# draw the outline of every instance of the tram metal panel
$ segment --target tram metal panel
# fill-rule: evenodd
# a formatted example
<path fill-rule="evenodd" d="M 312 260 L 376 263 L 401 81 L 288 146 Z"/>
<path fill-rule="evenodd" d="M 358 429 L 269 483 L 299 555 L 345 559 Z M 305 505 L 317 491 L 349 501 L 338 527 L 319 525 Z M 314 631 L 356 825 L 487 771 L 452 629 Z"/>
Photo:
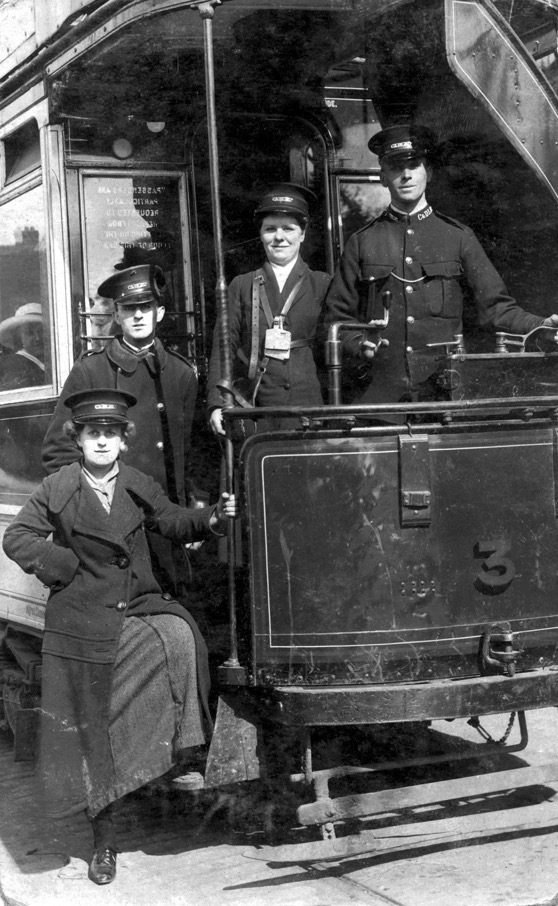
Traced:
<path fill-rule="evenodd" d="M 520 649 L 517 672 L 555 664 L 558 639 L 558 586 L 555 469 L 555 430 L 551 427 L 533 427 L 526 425 L 480 427 L 466 432 L 446 431 L 405 436 L 289 439 L 252 438 L 245 460 L 249 518 L 255 682 L 264 684 L 301 685 L 392 683 L 478 675 L 483 635 L 491 624 L 509 623 L 514 634 L 514 647 Z"/>

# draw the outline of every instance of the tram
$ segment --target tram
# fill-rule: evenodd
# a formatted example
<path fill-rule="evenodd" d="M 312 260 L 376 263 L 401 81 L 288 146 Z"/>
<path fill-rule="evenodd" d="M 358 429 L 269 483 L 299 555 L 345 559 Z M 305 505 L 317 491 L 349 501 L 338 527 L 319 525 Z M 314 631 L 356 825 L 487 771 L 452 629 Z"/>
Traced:
<path fill-rule="evenodd" d="M 160 336 L 195 362 L 200 376 L 199 449 L 215 444 L 204 428 L 204 388 L 213 324 L 227 315 L 226 281 L 260 263 L 252 213 L 262 186 L 281 179 L 310 187 L 317 199 L 304 249 L 310 266 L 332 273 L 349 235 L 380 213 L 389 201 L 367 140 L 387 122 L 410 118 L 431 128 L 440 136 L 441 163 L 429 193 L 430 202 L 473 228 L 514 296 L 527 311 L 546 316 L 556 310 L 558 201 L 558 4 L 551 0 L 171 0 L 62 0 L 51 7 L 17 0 L 0 8 L 0 323 L 14 317 L 21 305 L 41 305 L 44 330 L 44 378 L 39 384 L 0 388 L 0 533 L 42 478 L 40 445 L 63 383 L 78 352 L 104 343 L 116 327 L 96 287 L 116 268 L 149 261 L 162 265 L 171 295 Z M 485 752 L 517 751 L 527 744 L 526 711 L 558 705 L 557 506 L 558 352 L 541 336 L 496 335 L 479 327 L 469 299 L 463 336 L 439 350 L 450 392 L 444 401 L 373 406 L 356 405 L 346 393 L 338 324 L 329 336 L 328 405 L 304 409 L 225 409 L 227 480 L 243 498 L 242 543 L 230 532 L 225 652 L 217 669 L 216 725 L 200 787 L 213 788 L 276 773 L 307 789 L 297 819 L 332 839 L 336 822 L 425 801 L 419 787 L 332 796 L 330 782 L 436 760 L 437 756 L 359 764 L 316 764 L 314 742 L 326 728 L 354 731 L 463 719 L 478 726 L 485 715 L 517 713 L 521 740 L 507 747 L 490 741 Z M 41 672 L 41 640 L 46 590 L 2 556 L 0 580 L 1 677 L 5 719 L 14 733 L 15 758 L 32 757 Z M 478 794 L 534 782 L 529 770 L 478 778 Z M 437 794 L 442 802 L 471 790 L 468 782 L 441 781 Z M 237 446 L 231 429 L 240 420 L 267 424 Z M 295 760 L 278 755 L 277 737 L 294 740 Z M 537 774 L 537 783 L 557 777 L 551 764 Z M 291 431 L 278 425 L 286 415 L 295 420 Z"/>

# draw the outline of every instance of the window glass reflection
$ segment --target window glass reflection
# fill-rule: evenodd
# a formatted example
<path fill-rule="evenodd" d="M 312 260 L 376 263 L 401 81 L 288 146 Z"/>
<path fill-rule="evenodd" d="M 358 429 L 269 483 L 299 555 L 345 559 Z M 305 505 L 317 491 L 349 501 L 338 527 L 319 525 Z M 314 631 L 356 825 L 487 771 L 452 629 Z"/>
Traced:
<path fill-rule="evenodd" d="M 0 392 L 50 383 L 50 353 L 45 239 L 42 185 L 37 187 L 7 202 L 0 209 Z"/>
<path fill-rule="evenodd" d="M 338 185 L 339 197 L 339 206 L 341 215 L 343 243 L 357 230 L 363 227 L 372 220 L 379 216 L 388 205 L 390 199 L 389 192 L 376 177 L 368 177 L 363 175 L 359 177 L 340 177 Z"/>
<path fill-rule="evenodd" d="M 85 251 L 88 278 L 86 299 L 82 312 L 85 316 L 84 338 L 89 349 L 102 349 L 119 329 L 113 318 L 113 301 L 99 297 L 97 287 L 115 271 L 147 263 L 159 265 L 165 274 L 166 288 L 165 305 L 167 313 L 158 333 L 161 338 L 168 337 L 185 355 L 193 355 L 191 326 L 188 318 L 192 307 L 191 288 L 185 286 L 183 267 L 184 256 L 183 239 L 187 231 L 181 220 L 179 179 L 175 175 L 138 173 L 131 175 L 86 175 L 83 184 L 85 223 Z"/>

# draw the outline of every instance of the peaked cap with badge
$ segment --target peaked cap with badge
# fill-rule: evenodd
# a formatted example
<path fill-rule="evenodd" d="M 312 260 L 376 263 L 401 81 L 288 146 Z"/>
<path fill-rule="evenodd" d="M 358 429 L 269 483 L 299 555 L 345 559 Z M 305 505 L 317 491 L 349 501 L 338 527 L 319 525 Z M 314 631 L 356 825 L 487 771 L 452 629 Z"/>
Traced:
<path fill-rule="evenodd" d="M 436 150 L 436 141 L 433 133 L 425 127 L 407 124 L 391 125 L 376 134 L 368 141 L 368 148 L 379 157 L 380 161 L 384 159 L 393 160 L 404 160 L 419 157 L 432 158 Z"/>
<path fill-rule="evenodd" d="M 282 182 L 274 184 L 266 189 L 259 202 L 255 212 L 256 217 L 271 213 L 292 213 L 308 219 L 309 215 L 309 205 L 316 201 L 316 197 L 312 191 L 303 186 L 287 182 Z"/>
<path fill-rule="evenodd" d="M 160 304 L 165 286 L 165 279 L 163 271 L 158 265 L 148 264 L 143 264 L 120 270 L 104 281 L 97 289 L 100 297 L 113 299 L 115 304 L 133 301 L 147 301 L 150 297 Z"/>
<path fill-rule="evenodd" d="M 101 388 L 83 390 L 72 394 L 64 400 L 64 404 L 72 410 L 72 420 L 78 424 L 96 423 L 101 424 L 129 424 L 128 409 L 137 403 L 137 399 L 133 394 L 111 388 Z"/>

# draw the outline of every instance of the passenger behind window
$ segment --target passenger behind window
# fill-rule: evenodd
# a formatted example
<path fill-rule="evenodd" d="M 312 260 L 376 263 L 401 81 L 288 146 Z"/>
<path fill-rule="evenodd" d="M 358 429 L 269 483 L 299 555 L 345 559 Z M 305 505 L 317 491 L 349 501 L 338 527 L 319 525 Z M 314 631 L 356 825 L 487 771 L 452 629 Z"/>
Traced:
<path fill-rule="evenodd" d="M 45 384 L 45 361 L 42 307 L 39 303 L 28 303 L 18 308 L 13 316 L 0 323 L 0 344 L 13 352 L 0 356 L 0 391 Z"/>

